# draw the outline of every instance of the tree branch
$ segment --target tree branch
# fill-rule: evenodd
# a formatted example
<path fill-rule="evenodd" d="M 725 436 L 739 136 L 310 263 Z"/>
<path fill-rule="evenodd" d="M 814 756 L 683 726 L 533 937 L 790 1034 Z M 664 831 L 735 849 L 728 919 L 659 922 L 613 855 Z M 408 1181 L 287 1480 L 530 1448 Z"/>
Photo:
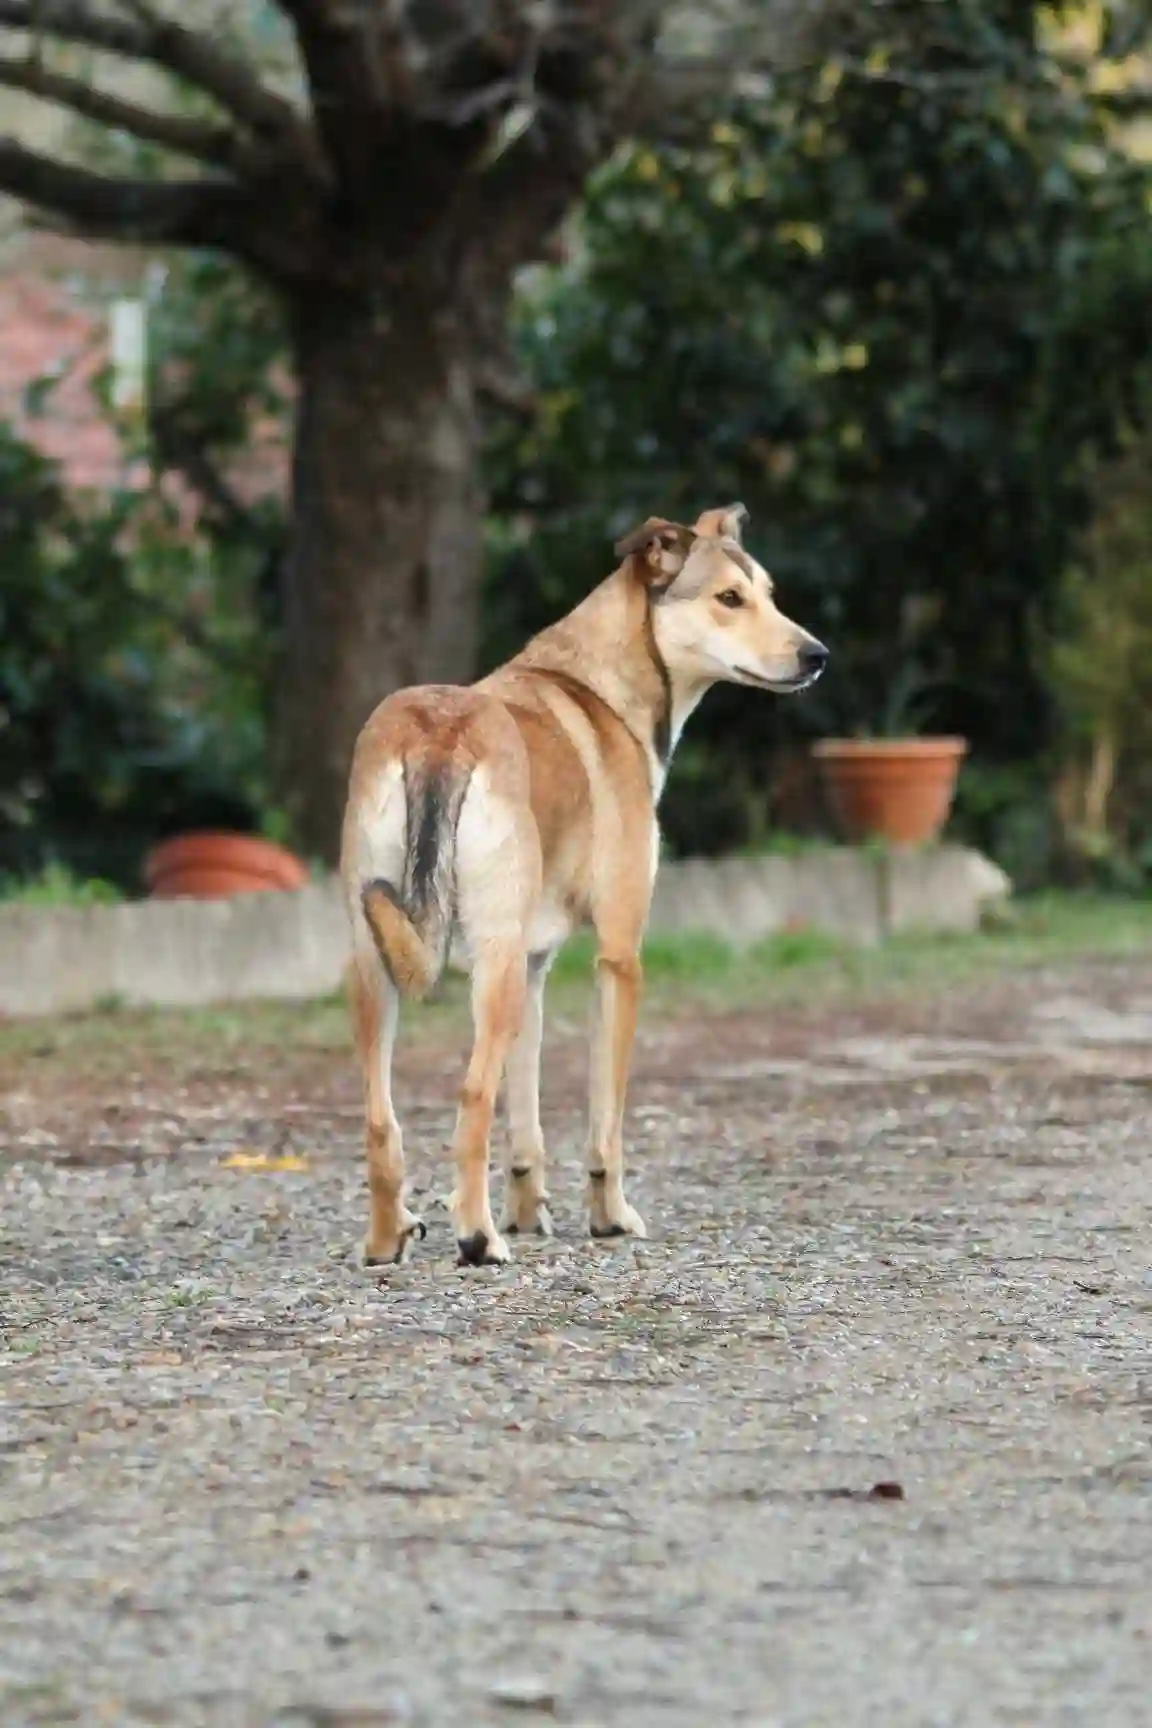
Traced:
<path fill-rule="evenodd" d="M 0 58 L 0 84 L 60 104 L 83 116 L 206 163 L 235 167 L 242 154 L 241 141 L 230 128 L 209 122 L 151 111 L 97 89 L 84 80 L 53 72 L 35 59 Z"/>
<path fill-rule="evenodd" d="M 223 179 L 194 179 L 159 181 L 107 177 L 72 166 L 30 150 L 11 138 L 0 137 L 0 191 L 27 201 L 93 237 L 141 243 L 172 243 L 224 248 L 265 266 L 269 261 L 259 256 L 251 198 L 236 182 Z"/>
<path fill-rule="evenodd" d="M 492 282 L 505 278 L 519 266 L 541 257 L 563 216 L 578 197 L 589 170 L 609 153 L 617 137 L 630 131 L 607 117 L 550 103 L 532 116 L 528 125 L 504 148 L 476 168 L 461 193 L 454 224 L 460 264 Z"/>
<path fill-rule="evenodd" d="M 358 6 L 345 0 L 275 0 L 292 24 L 306 65 L 313 76 L 334 67 L 338 57 L 343 59 L 343 76 L 380 105 L 415 112 L 421 73 L 430 71 L 435 54 L 435 34 L 426 18 L 423 29 L 406 20 L 404 0 L 377 0 L 376 4 Z M 473 41 L 479 27 L 474 16 L 461 31 L 461 41 Z"/>
<path fill-rule="evenodd" d="M 387 109 L 406 108 L 410 94 L 402 45 L 402 31 L 386 17 L 384 5 L 369 8 L 352 4 L 332 4 L 330 0 L 276 0 L 292 25 L 308 78 L 315 121 L 333 167 L 346 191 L 370 178 Z"/>
<path fill-rule="evenodd" d="M 227 112 L 258 131 L 298 134 L 306 123 L 290 101 L 265 87 L 253 69 L 237 56 L 223 51 L 208 38 L 160 15 L 144 4 L 134 4 L 132 21 L 96 9 L 86 0 L 0 0 L 0 26 L 27 32 L 35 38 L 54 37 L 122 57 L 147 61 L 172 72 L 215 100 Z"/>

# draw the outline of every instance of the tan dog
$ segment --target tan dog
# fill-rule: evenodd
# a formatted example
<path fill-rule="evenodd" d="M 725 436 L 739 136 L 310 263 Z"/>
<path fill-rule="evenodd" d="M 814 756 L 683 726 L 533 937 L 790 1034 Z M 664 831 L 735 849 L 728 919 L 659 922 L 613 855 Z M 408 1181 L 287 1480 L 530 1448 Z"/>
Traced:
<path fill-rule="evenodd" d="M 510 1255 L 489 1209 L 489 1132 L 506 1060 L 510 1141 L 502 1231 L 550 1231 L 538 1094 L 543 992 L 549 965 L 574 926 L 590 921 L 597 937 L 597 1018 L 593 1037 L 588 1202 L 593 1236 L 646 1235 L 643 1222 L 624 1196 L 622 1134 L 625 1094 L 641 984 L 640 951 L 657 868 L 656 806 L 680 729 L 707 689 L 719 680 L 785 693 L 812 684 L 827 660 L 827 649 L 778 610 L 769 577 L 739 544 L 743 506 L 702 514 L 694 529 L 653 518 L 616 546 L 622 562 L 573 612 L 530 642 L 515 658 L 473 687 L 433 686 L 403 690 L 383 701 L 364 726 L 355 751 L 343 837 L 342 873 L 353 927 L 352 1001 L 366 1096 L 370 1224 L 364 1252 L 368 1264 L 398 1261 L 424 1224 L 405 1207 L 403 1143 L 391 1100 L 391 1065 L 400 994 L 420 994 L 440 977 L 454 933 L 471 961 L 475 1037 L 454 1133 L 457 1182 L 450 1206 L 462 1263 L 504 1262 Z"/>

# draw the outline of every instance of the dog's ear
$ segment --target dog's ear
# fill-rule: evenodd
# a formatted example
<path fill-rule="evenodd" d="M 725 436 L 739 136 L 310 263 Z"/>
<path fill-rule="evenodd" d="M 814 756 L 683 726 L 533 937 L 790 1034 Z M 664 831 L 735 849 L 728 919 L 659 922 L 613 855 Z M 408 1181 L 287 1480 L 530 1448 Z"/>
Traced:
<path fill-rule="evenodd" d="M 728 538 L 742 544 L 742 527 L 748 516 L 748 511 L 742 503 L 735 503 L 729 506 L 704 512 L 697 521 L 695 531 L 698 536 L 710 538 Z"/>
<path fill-rule="evenodd" d="M 679 575 L 698 536 L 696 530 L 661 518 L 649 517 L 646 522 L 616 543 L 615 553 L 622 560 L 632 557 L 637 573 L 646 586 L 657 589 L 666 587 Z"/>

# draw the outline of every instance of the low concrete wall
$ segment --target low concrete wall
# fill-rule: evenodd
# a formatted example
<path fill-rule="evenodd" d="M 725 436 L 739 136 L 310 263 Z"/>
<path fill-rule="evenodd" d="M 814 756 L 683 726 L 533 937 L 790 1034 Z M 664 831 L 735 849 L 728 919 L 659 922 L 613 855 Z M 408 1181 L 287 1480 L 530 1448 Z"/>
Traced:
<path fill-rule="evenodd" d="M 254 998 L 295 999 L 330 993 L 340 985 L 347 941 L 347 922 L 336 884 L 322 884 L 296 892 L 250 894 L 220 901 L 159 900 L 80 908 L 0 907 L 0 1013 L 36 1014 L 88 1008 L 110 999 L 141 1006 L 195 1006 Z"/>
<path fill-rule="evenodd" d="M 249 999 L 302 999 L 331 993 L 340 986 L 347 948 L 347 927 L 338 887 L 330 881 L 295 893 L 252 894 L 224 901 L 150 901 L 84 908 L 0 907 L 0 1013 L 28 1015 L 87 1009 L 111 1000 L 137 1006 L 198 1006 Z M 707 931 L 744 945 L 784 929 L 812 927 L 852 942 L 875 944 L 891 931 L 974 929 L 984 909 L 1011 891 L 1007 878 L 977 852 L 947 846 L 903 855 L 831 848 L 754 858 L 670 863 L 660 869 L 650 927 L 656 933 Z"/>

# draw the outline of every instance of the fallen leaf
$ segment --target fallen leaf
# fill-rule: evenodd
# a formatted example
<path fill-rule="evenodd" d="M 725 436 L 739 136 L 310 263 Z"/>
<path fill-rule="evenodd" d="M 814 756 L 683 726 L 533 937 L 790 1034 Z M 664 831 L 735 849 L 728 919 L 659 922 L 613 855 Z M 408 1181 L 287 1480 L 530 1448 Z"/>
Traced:
<path fill-rule="evenodd" d="M 296 1154 L 272 1154 L 256 1151 L 250 1152 L 237 1150 L 221 1161 L 223 1167 L 259 1172 L 306 1171 L 309 1167 L 307 1159 Z"/>

